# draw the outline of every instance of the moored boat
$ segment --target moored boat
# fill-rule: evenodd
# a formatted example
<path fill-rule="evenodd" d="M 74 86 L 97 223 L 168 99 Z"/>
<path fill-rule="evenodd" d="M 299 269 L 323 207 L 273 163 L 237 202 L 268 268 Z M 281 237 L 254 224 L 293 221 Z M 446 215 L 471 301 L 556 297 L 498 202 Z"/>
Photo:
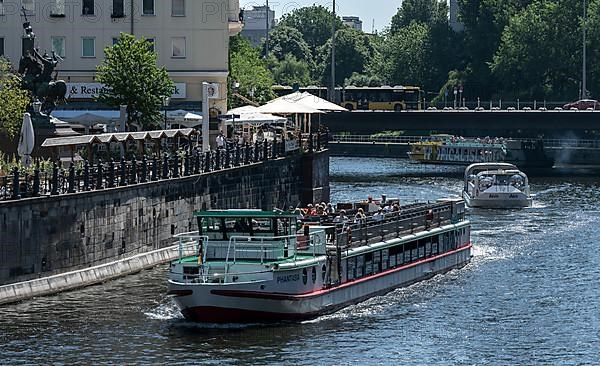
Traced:
<path fill-rule="evenodd" d="M 466 138 L 442 134 L 440 135 L 433 135 L 418 142 L 411 143 L 408 157 L 412 162 L 430 164 L 467 165 L 477 163 L 506 162 L 530 168 L 551 168 L 554 162 L 545 155 L 542 140 L 521 140 L 497 138 Z"/>
<path fill-rule="evenodd" d="M 487 208 L 515 208 L 528 207 L 532 205 L 532 198 L 530 192 L 529 181 L 527 175 L 519 170 L 515 165 L 507 163 L 481 163 L 470 165 L 465 171 L 463 196 L 468 206 L 472 207 Z"/>
<path fill-rule="evenodd" d="M 238 322 L 263 322 L 312 318 L 329 313 L 366 299 L 465 265 L 471 259 L 470 224 L 464 217 L 464 200 L 450 199 L 433 203 L 413 204 L 383 215 L 366 217 L 357 223 L 325 223 L 313 225 L 302 225 L 295 214 L 280 211 L 232 210 L 196 212 L 199 231 L 178 235 L 180 255 L 170 266 L 168 292 L 186 318 L 193 321 L 217 323 Z"/>

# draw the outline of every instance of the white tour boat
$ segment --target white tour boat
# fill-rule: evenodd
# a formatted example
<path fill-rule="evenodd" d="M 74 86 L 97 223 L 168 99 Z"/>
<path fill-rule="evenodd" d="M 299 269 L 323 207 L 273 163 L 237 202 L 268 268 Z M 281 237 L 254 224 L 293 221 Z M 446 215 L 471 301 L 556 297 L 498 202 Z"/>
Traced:
<path fill-rule="evenodd" d="M 520 171 L 515 165 L 507 163 L 477 163 L 469 166 L 465 171 L 465 175 L 463 196 L 468 206 L 472 207 L 487 208 L 513 208 L 530 207 L 532 203 L 528 178 L 526 174 Z"/>
<path fill-rule="evenodd" d="M 215 323 L 265 322 L 313 318 L 342 308 L 366 299 L 465 265 L 471 259 L 470 223 L 464 219 L 464 200 L 450 199 L 436 202 L 403 206 L 400 211 L 369 217 L 357 224 L 341 223 L 303 225 L 295 214 L 280 211 L 230 210 L 196 212 L 199 231 L 175 236 L 179 241 L 179 258 L 170 264 L 168 292 L 180 309 L 185 318 L 193 321 Z"/>

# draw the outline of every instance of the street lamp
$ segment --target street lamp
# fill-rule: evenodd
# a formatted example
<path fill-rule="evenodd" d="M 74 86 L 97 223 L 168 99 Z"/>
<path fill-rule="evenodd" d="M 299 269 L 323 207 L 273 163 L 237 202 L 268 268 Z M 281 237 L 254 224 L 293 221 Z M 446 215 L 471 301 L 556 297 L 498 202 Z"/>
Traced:
<path fill-rule="evenodd" d="M 171 97 L 166 96 L 164 97 L 163 98 L 164 116 L 164 128 L 166 131 L 167 127 L 167 107 L 169 106 Z"/>
<path fill-rule="evenodd" d="M 40 114 L 41 110 L 42 103 L 38 100 L 37 99 L 33 102 L 32 107 L 33 105 L 33 110 L 35 114 Z"/>

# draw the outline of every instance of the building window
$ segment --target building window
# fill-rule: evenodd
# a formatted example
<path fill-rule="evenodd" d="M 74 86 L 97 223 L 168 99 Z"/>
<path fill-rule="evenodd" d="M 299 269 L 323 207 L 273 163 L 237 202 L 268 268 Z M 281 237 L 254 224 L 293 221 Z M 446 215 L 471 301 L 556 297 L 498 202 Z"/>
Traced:
<path fill-rule="evenodd" d="M 0 16 L 5 15 L 4 8 L 4 0 L 0 0 Z"/>
<path fill-rule="evenodd" d="M 185 0 L 172 0 L 172 16 L 185 16 Z"/>
<path fill-rule="evenodd" d="M 149 43 L 149 49 L 151 52 L 155 52 L 155 39 L 153 38 L 147 38 L 147 40 Z"/>
<path fill-rule="evenodd" d="M 34 0 L 22 0 L 21 3 L 21 4 L 24 9 L 26 14 L 29 15 L 30 15 L 34 14 L 35 7 Z"/>
<path fill-rule="evenodd" d="M 125 16 L 124 9 L 124 0 L 113 0 L 113 4 L 112 17 L 115 18 L 123 17 Z"/>
<path fill-rule="evenodd" d="M 112 40 L 112 44 L 113 46 L 118 43 L 119 39 L 118 37 L 113 37 Z"/>
<path fill-rule="evenodd" d="M 143 15 L 155 15 L 155 7 L 154 0 L 143 0 Z"/>
<path fill-rule="evenodd" d="M 176 37 L 172 38 L 172 57 L 175 58 L 185 58 L 186 56 L 186 41 L 185 37 Z"/>
<path fill-rule="evenodd" d="M 0 38 L 0 56 L 4 56 L 5 53 L 4 48 L 4 38 Z"/>
<path fill-rule="evenodd" d="M 91 58 L 95 57 L 95 38 L 87 37 L 83 38 L 82 39 L 82 57 L 87 58 Z"/>
<path fill-rule="evenodd" d="M 50 16 L 55 17 L 64 17 L 65 15 L 65 0 L 55 0 L 52 4 L 52 8 L 50 12 Z"/>
<path fill-rule="evenodd" d="M 83 0 L 82 5 L 82 15 L 94 15 L 94 0 Z"/>
<path fill-rule="evenodd" d="M 51 37 L 51 44 L 52 50 L 56 55 L 61 57 L 64 58 L 65 56 L 65 37 Z"/>

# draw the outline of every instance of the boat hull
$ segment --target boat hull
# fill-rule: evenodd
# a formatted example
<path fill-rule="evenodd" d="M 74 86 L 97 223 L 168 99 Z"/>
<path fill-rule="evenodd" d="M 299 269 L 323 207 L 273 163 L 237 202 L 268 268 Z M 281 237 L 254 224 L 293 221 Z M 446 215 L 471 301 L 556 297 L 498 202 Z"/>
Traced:
<path fill-rule="evenodd" d="M 186 319 L 197 322 L 218 323 L 238 323 L 271 322 L 286 320 L 298 320 L 309 319 L 333 312 L 345 307 L 365 300 L 374 296 L 384 294 L 397 288 L 409 285 L 462 266 L 469 262 L 472 255 L 472 248 L 470 244 L 456 250 L 391 269 L 332 287 L 316 289 L 308 293 L 287 293 L 268 291 L 272 284 L 268 281 L 257 283 L 233 284 L 229 285 L 217 284 L 181 284 L 169 281 L 169 290 Z"/>
<path fill-rule="evenodd" d="M 496 198 L 472 198 L 466 191 L 463 195 L 467 206 L 474 208 L 493 208 L 502 209 L 521 208 L 532 207 L 532 198 L 524 196 L 519 198 L 510 198 L 507 193 L 505 198 L 503 194 L 496 194 L 500 197 Z"/>

